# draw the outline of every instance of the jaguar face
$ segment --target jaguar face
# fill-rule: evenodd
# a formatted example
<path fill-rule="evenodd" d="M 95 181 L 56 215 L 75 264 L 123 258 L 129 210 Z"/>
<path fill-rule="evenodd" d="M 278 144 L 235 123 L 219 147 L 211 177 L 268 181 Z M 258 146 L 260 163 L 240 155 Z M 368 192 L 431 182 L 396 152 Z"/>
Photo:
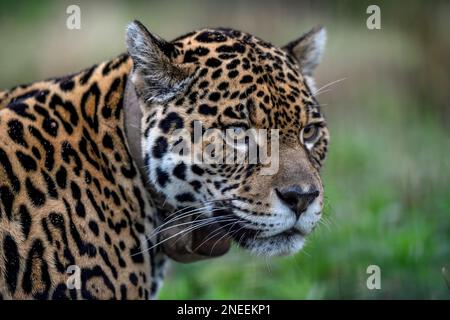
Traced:
<path fill-rule="evenodd" d="M 329 137 L 325 121 L 314 95 L 312 72 L 319 62 L 325 42 L 325 30 L 321 28 L 313 30 L 282 48 L 278 48 L 249 34 L 229 29 L 202 29 L 168 42 L 152 34 L 140 22 L 132 22 L 127 29 L 127 46 L 134 63 L 132 78 L 143 114 L 141 126 L 143 155 L 148 178 L 154 186 L 177 211 L 168 218 L 172 221 L 190 216 L 196 218 L 185 226 L 185 233 L 214 222 L 216 230 L 257 255 L 271 256 L 295 253 L 303 247 L 305 237 L 312 232 L 321 217 L 323 204 L 323 188 L 319 172 L 326 154 Z M 257 155 L 250 157 L 250 149 Z M 235 151 L 230 158 L 230 149 Z"/>

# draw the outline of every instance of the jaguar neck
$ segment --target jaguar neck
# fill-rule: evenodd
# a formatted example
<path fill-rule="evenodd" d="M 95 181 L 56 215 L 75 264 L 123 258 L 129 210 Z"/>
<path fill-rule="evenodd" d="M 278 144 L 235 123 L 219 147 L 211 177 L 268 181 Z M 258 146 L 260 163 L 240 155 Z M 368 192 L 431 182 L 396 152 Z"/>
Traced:
<path fill-rule="evenodd" d="M 142 111 L 139 105 L 138 100 L 133 83 L 128 79 L 126 84 L 124 96 L 124 123 L 126 136 L 132 157 L 136 164 L 142 176 L 145 176 L 145 171 L 143 158 L 142 153 L 140 132 L 142 115 Z"/>
<path fill-rule="evenodd" d="M 141 141 L 141 123 L 143 115 L 141 108 L 139 104 L 134 85 L 129 78 L 126 84 L 124 96 L 124 121 L 125 133 L 131 155 L 143 179 L 146 188 L 150 195 L 150 198 L 157 210 L 158 215 L 165 214 L 163 213 L 174 210 L 164 201 L 164 197 L 158 193 L 152 184 L 148 180 L 143 157 Z"/>

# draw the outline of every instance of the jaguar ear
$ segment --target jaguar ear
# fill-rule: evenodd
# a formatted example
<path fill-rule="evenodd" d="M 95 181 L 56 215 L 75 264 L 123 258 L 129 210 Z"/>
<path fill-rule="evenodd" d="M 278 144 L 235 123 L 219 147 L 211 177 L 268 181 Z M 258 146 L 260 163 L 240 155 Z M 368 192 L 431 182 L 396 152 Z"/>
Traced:
<path fill-rule="evenodd" d="M 138 96 L 146 102 L 155 103 L 162 103 L 166 102 L 184 90 L 190 82 L 190 68 L 176 64 L 172 60 L 176 52 L 174 45 L 149 32 L 141 22 L 137 21 L 133 21 L 128 25 L 126 35 L 126 40 L 128 51 L 133 60 L 134 66 L 131 80 L 135 86 Z"/>
<path fill-rule="evenodd" d="M 323 54 L 325 48 L 326 40 L 327 36 L 326 29 L 322 27 L 316 27 L 311 30 L 298 39 L 291 42 L 284 46 L 283 49 L 289 54 L 297 60 L 300 66 L 303 75 L 312 76 L 312 73 L 319 63 Z"/>

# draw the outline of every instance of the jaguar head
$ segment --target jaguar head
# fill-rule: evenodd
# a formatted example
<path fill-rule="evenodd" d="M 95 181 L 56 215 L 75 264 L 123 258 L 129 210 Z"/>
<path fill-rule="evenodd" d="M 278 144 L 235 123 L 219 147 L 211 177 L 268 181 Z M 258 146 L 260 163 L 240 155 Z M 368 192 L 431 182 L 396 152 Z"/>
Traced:
<path fill-rule="evenodd" d="M 220 234 L 222 239 L 233 239 L 235 243 L 258 255 L 270 256 L 292 254 L 303 248 L 305 238 L 312 232 L 321 217 L 323 205 L 323 188 L 319 172 L 325 158 L 329 136 L 325 121 L 315 95 L 312 73 L 319 62 L 325 43 L 326 33 L 323 28 L 316 28 L 281 49 L 249 34 L 229 29 L 202 29 L 168 42 L 151 33 L 140 22 L 133 22 L 127 28 L 127 46 L 134 65 L 131 77 L 142 112 L 141 131 L 142 155 L 148 180 L 174 209 L 165 223 L 191 218 L 189 222 L 177 223 L 187 233 L 198 228 L 213 225 L 209 238 L 219 241 L 215 235 Z"/>

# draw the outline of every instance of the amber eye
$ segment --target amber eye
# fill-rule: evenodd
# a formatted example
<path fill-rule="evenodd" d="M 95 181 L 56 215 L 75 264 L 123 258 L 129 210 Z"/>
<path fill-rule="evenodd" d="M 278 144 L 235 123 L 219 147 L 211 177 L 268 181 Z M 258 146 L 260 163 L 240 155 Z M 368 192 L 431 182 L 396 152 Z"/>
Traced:
<path fill-rule="evenodd" d="M 306 144 L 310 144 L 315 142 L 318 137 L 319 133 L 319 127 L 316 125 L 310 125 L 303 128 L 303 129 L 301 133 L 301 141 Z"/>

